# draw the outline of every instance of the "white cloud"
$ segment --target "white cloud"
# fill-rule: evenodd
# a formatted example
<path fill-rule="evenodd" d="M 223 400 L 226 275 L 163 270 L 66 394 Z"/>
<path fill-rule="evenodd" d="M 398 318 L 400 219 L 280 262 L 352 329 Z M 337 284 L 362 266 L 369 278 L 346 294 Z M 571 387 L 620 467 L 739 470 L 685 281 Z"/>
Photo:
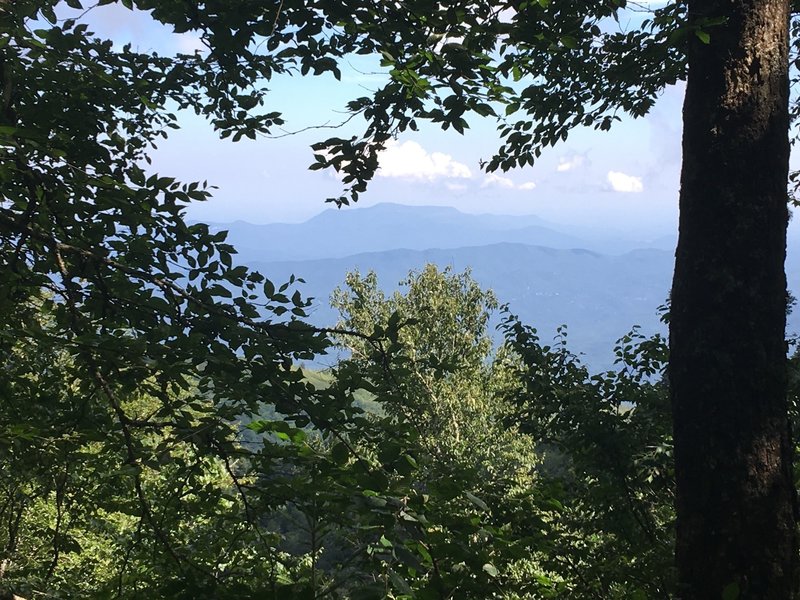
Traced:
<path fill-rule="evenodd" d="M 519 184 L 514 183 L 512 179 L 493 173 L 489 173 L 484 178 L 480 187 L 483 188 L 492 187 L 506 189 L 513 189 L 525 191 L 529 191 L 534 189 L 537 187 L 535 182 L 529 181 Z"/>
<path fill-rule="evenodd" d="M 401 143 L 390 141 L 386 149 L 380 154 L 379 159 L 380 168 L 378 172 L 380 176 L 432 181 L 441 178 L 472 178 L 472 173 L 467 166 L 454 160 L 450 155 L 438 152 L 428 153 L 424 148 L 414 141 L 408 141 Z"/>
<path fill-rule="evenodd" d="M 583 166 L 585 162 L 585 155 L 574 154 L 570 156 L 563 156 L 559 159 L 559 163 L 555 169 L 559 172 L 566 172 Z"/>
<path fill-rule="evenodd" d="M 444 185 L 450 191 L 457 192 L 461 192 L 467 190 L 468 186 L 464 184 L 458 183 L 453 183 L 449 182 Z"/>
<path fill-rule="evenodd" d="M 489 187 L 499 187 L 509 189 L 516 187 L 514 183 L 511 179 L 499 175 L 495 173 L 490 173 L 485 176 L 481 186 L 482 188 Z"/>
<path fill-rule="evenodd" d="M 609 171 L 607 175 L 607 179 L 613 190 L 617 192 L 638 193 L 643 191 L 643 187 L 642 178 L 615 171 Z"/>

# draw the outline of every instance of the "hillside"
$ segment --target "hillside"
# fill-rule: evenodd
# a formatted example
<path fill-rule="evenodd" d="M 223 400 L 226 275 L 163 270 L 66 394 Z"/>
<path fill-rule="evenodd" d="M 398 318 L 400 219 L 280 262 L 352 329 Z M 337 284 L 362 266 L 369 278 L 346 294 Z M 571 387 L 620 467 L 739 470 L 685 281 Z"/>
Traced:
<path fill-rule="evenodd" d="M 362 272 L 374 270 L 387 290 L 394 290 L 410 269 L 418 269 L 428 263 L 451 267 L 458 271 L 470 267 L 475 279 L 483 286 L 494 290 L 501 303 L 508 303 L 511 311 L 538 329 L 544 340 L 552 337 L 560 324 L 568 324 L 570 346 L 574 351 L 583 353 L 592 366 L 610 367 L 612 342 L 626 333 L 633 324 L 641 325 L 645 331 L 663 331 L 655 309 L 666 300 L 670 283 L 672 254 L 661 250 L 638 250 L 619 256 L 607 256 L 584 250 L 563 250 L 509 243 L 482 246 L 450 249 L 396 250 L 320 260 L 253 262 L 252 266 L 277 281 L 285 280 L 292 274 L 303 277 L 307 283 L 301 288 L 304 294 L 315 298 L 310 320 L 318 325 L 334 324 L 337 316 L 327 303 L 331 291 L 342 283 L 346 272 L 356 269 Z"/>
<path fill-rule="evenodd" d="M 538 329 L 543 339 L 551 339 L 559 325 L 568 324 L 570 347 L 595 368 L 611 367 L 613 342 L 639 324 L 644 332 L 666 331 L 656 312 L 668 297 L 672 277 L 674 237 L 666 235 L 646 242 L 611 231 L 585 231 L 551 223 L 534 216 L 470 215 L 448 207 L 419 207 L 394 204 L 380 204 L 373 207 L 326 211 L 304 223 L 257 225 L 241 222 L 211 225 L 216 229 L 228 229 L 230 240 L 239 252 L 239 259 L 279 283 L 293 274 L 306 280 L 302 293 L 315 298 L 310 320 L 321 326 L 335 323 L 337 314 L 328 306 L 328 298 L 349 270 L 376 271 L 384 288 L 392 291 L 411 269 L 418 269 L 430 262 L 460 270 L 470 267 L 477 282 L 494 290 L 501 303 L 509 303 L 510 310 Z M 786 268 L 791 290 L 800 279 L 800 264 L 792 242 Z M 789 315 L 789 333 L 800 331 L 800 312 Z"/>

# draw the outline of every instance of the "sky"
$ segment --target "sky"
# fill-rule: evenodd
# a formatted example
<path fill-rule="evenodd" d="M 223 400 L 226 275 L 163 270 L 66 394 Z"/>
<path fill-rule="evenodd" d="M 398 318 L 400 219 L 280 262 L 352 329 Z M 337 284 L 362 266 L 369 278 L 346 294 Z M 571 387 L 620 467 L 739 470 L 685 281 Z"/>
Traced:
<path fill-rule="evenodd" d="M 677 202 L 679 185 L 682 85 L 666 89 L 646 118 L 622 120 L 608 132 L 575 129 L 567 141 L 545 151 L 533 167 L 489 174 L 480 171 L 480 159 L 489 159 L 499 143 L 494 120 L 473 116 L 465 136 L 427 125 L 421 131 L 392 141 L 381 157 L 379 172 L 358 206 L 389 202 L 419 205 L 448 205 L 467 213 L 534 214 L 555 223 L 633 231 L 653 236 L 674 234 L 677 230 Z M 281 77 L 269 82 L 268 109 L 282 111 L 287 122 L 283 131 L 275 130 L 276 138 L 234 143 L 219 139 L 207 122 L 191 114 L 180 115 L 181 127 L 153 153 L 153 170 L 187 181 L 204 180 L 217 187 L 212 200 L 188 207 L 189 218 L 217 222 L 247 221 L 252 223 L 301 222 L 330 207 L 324 199 L 341 194 L 342 184 L 333 172 L 308 171 L 314 157 L 309 145 L 333 135 L 344 137 L 358 133 L 357 123 L 338 129 L 311 129 L 292 135 L 282 134 L 341 123 L 346 102 L 375 88 L 380 82 L 372 59 L 362 57 L 344 66 L 341 83 L 332 77 Z M 176 35 L 144 14 L 112 5 L 94 8 L 84 18 L 99 35 L 108 36 L 120 45 L 129 41 L 138 49 L 170 53 L 202 49 L 202 43 L 190 34 Z"/>

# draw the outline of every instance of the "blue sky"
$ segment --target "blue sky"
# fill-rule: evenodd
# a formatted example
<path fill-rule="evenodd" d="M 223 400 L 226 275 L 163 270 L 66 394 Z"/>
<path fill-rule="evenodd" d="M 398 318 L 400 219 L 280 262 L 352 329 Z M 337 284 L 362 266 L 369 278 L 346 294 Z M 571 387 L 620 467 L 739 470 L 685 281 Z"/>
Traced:
<path fill-rule="evenodd" d="M 490 175 L 480 172 L 479 160 L 489 158 L 498 144 L 494 120 L 472 117 L 466 136 L 429 127 L 395 141 L 381 158 L 381 169 L 360 204 L 364 206 L 382 202 L 453 206 L 470 213 L 535 214 L 552 221 L 592 227 L 639 231 L 653 236 L 676 232 L 679 178 L 682 87 L 667 89 L 648 116 L 638 120 L 625 120 L 607 132 L 576 130 L 566 142 L 545 152 L 534 167 Z M 207 123 L 191 114 L 181 116 L 182 129 L 172 134 L 152 157 L 155 170 L 187 181 L 206 180 L 218 187 L 213 200 L 188 208 L 190 218 L 221 222 L 244 220 L 255 223 L 302 221 L 330 207 L 324 200 L 341 192 L 341 183 L 332 172 L 313 172 L 306 169 L 313 159 L 309 144 L 332 135 L 346 136 L 358 132 L 358 122 L 338 130 L 312 130 L 286 137 L 234 143 L 218 139 Z M 364 57 L 344 67 L 341 83 L 330 77 L 311 78 L 285 77 L 270 81 L 270 109 L 284 112 L 287 132 L 342 121 L 344 103 L 373 89 L 381 78 L 373 74 L 374 62 Z M 113 5 L 94 9 L 85 18 L 100 35 L 107 35 L 120 44 L 131 41 L 138 49 L 164 52 L 189 51 L 203 46 L 189 34 L 177 36 L 145 15 Z"/>

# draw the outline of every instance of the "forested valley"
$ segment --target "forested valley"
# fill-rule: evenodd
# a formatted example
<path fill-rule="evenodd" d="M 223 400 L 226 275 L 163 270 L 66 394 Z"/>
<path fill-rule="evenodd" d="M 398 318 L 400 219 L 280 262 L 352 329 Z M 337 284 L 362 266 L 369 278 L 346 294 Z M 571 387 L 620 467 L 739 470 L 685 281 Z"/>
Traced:
<path fill-rule="evenodd" d="M 180 33 L 198 31 L 208 51 L 165 56 L 97 37 L 81 19 L 91 6 L 82 0 L 0 2 L 0 598 L 506 599 L 795 598 L 799 587 L 796 503 L 800 359 L 787 356 L 785 260 L 789 133 L 798 106 L 788 96 L 798 38 L 788 2 L 690 0 L 651 8 L 641 30 L 609 27 L 627 9 L 625 1 L 474 1 L 120 0 Z M 279 75 L 341 77 L 340 66 L 350 55 L 376 55 L 387 72 L 386 85 L 346 106 L 364 125 L 363 135 L 319 142 L 311 169 L 335 169 L 345 189 L 333 202 L 344 206 L 364 195 L 386 141 L 426 123 L 463 133 L 469 118 L 496 118 L 502 145 L 484 167 L 490 171 L 527 165 L 578 126 L 612 131 L 620 113 L 643 117 L 664 87 L 687 79 L 680 235 L 672 297 L 661 313 L 672 338 L 631 333 L 617 341 L 614 368 L 594 371 L 573 354 L 565 330 L 538 332 L 465 272 L 429 266 L 410 272 L 397 293 L 386 294 L 374 273 L 350 272 L 329 300 L 340 318 L 332 328 L 310 325 L 300 277 L 277 281 L 240 263 L 225 233 L 185 219 L 186 206 L 208 199 L 213 188 L 151 171 L 150 154 L 187 112 L 204 117 L 223 139 L 264 138 L 284 123 L 268 104 Z M 326 353 L 340 358 L 324 371 L 314 361 Z"/>

